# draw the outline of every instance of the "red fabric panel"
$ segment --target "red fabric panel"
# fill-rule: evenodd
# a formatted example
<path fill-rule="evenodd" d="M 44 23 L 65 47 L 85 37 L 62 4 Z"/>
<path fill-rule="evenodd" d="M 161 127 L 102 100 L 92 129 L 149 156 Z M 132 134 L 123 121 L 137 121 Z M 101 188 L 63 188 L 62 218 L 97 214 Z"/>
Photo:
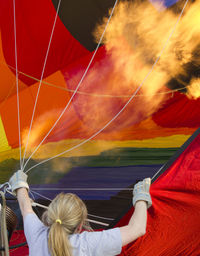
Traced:
<path fill-rule="evenodd" d="M 151 186 L 151 193 L 153 202 L 153 206 L 148 210 L 148 222 L 146 235 L 140 238 L 130 245 L 124 248 L 120 256 L 131 256 L 135 255 L 140 256 L 200 256 L 200 240 L 199 236 L 200 224 L 200 134 L 181 155 L 168 170 L 163 173 Z M 126 224 L 130 218 L 131 212 L 122 218 L 118 225 L 120 226 Z"/>
<path fill-rule="evenodd" d="M 23 72 L 37 78 L 40 78 L 52 29 L 56 12 L 51 0 L 20 0 L 16 2 L 16 22 L 18 69 Z M 45 70 L 45 77 L 67 65 L 82 56 L 88 53 L 88 52 L 69 32 L 58 17 L 55 28 Z M 13 12 L 13 0 L 0 0 L 0 24 L 2 36 L 3 51 L 7 63 L 15 68 L 15 54 L 14 35 Z M 20 79 L 27 84 L 33 84 L 35 81 L 20 74 Z"/>
<path fill-rule="evenodd" d="M 178 93 L 174 93 L 173 97 L 169 98 L 169 100 L 165 103 L 163 107 L 154 114 L 152 118 L 157 124 L 163 127 L 170 127 L 174 128 L 179 127 L 194 127 L 198 128 L 200 125 L 200 99 L 195 100 L 189 99 L 186 95 L 176 92 Z"/>
<path fill-rule="evenodd" d="M 26 242 L 26 237 L 25 239 L 24 232 L 21 230 L 16 230 L 12 235 L 9 245 L 9 246 L 13 246 Z M 29 254 L 28 246 L 27 245 L 25 246 L 13 249 L 10 250 L 10 256 L 28 256 Z"/>

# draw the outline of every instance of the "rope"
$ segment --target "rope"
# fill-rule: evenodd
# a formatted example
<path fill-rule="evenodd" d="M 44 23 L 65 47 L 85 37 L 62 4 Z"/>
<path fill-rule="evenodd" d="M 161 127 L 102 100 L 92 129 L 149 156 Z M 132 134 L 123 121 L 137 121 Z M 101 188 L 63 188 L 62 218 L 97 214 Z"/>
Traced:
<path fill-rule="evenodd" d="M 60 156 L 77 148 L 83 145 L 95 137 L 111 124 L 123 111 L 128 105 L 132 100 L 141 88 L 146 80 L 152 72 L 155 66 L 161 57 L 171 38 L 174 32 L 186 6 L 189 0 L 186 0 L 186 1 L 182 10 L 171 32 L 160 53 L 149 71 L 139 86 L 127 102 L 115 116 L 102 128 L 90 137 L 84 141 L 78 144 L 73 147 L 62 152 L 56 155 L 55 156 L 42 161 L 28 169 L 26 172 L 27 173 L 34 168 L 48 161 Z"/>
<path fill-rule="evenodd" d="M 51 33 L 47 50 L 44 62 L 43 67 L 39 84 L 37 93 L 33 110 L 30 126 L 27 139 L 24 153 L 23 158 L 22 166 L 21 170 L 23 170 L 23 167 L 26 154 L 28 144 L 31 130 L 32 128 L 33 121 L 35 114 L 36 107 L 39 95 L 40 90 L 42 83 L 43 78 L 48 56 L 51 44 L 53 35 L 54 33 L 55 26 L 57 19 L 58 13 L 60 6 L 61 0 L 59 0 L 54 21 Z"/>
<path fill-rule="evenodd" d="M 44 209 L 48 209 L 48 207 L 44 205 L 34 202 L 33 202 L 30 204 L 34 207 L 36 207 L 36 206 Z M 89 219 L 86 220 L 92 223 L 99 224 L 105 226 L 109 226 L 109 224 L 93 220 Z M 102 217 L 102 218 L 98 216 L 88 214 L 88 216 L 91 216 L 103 219 L 107 219 L 110 220 L 107 218 Z M 109 219 L 112 220 L 114 219 Z"/>
<path fill-rule="evenodd" d="M 14 25 L 14 34 L 15 50 L 15 57 L 16 73 L 16 82 L 17 98 L 17 108 L 18 124 L 19 141 L 20 157 L 20 167 L 22 167 L 22 160 L 21 143 L 21 136 L 20 119 L 19 102 L 19 86 L 18 81 L 19 83 L 18 74 L 18 68 L 17 51 L 17 43 L 16 26 L 16 13 L 15 4 L 15 0 L 13 0 L 13 9 Z"/>
<path fill-rule="evenodd" d="M 88 216 L 89 216 L 100 219 L 109 220 L 115 220 L 113 218 L 109 218 L 95 215 L 91 214 L 88 214 Z"/>
<path fill-rule="evenodd" d="M 85 219 L 88 221 L 92 223 L 98 224 L 104 226 L 109 226 L 109 224 L 102 222 L 97 221 L 89 219 Z"/>
<path fill-rule="evenodd" d="M 42 188 L 34 188 L 34 190 L 38 190 L 41 191 L 39 190 L 48 191 L 55 191 L 60 190 L 67 191 L 65 190 L 70 191 L 68 190 L 73 191 L 123 191 L 121 190 L 126 191 L 130 191 L 133 189 L 131 188 L 44 188 L 40 187 Z"/>
<path fill-rule="evenodd" d="M 163 167 L 163 165 L 154 175 L 151 179 L 153 180 L 161 171 Z"/>
<path fill-rule="evenodd" d="M 87 217 L 87 221 L 91 222 L 92 223 L 98 224 L 104 226 L 109 226 L 109 224 L 102 222 L 94 220 L 92 220 L 88 218 Z M 39 207 L 44 209 L 48 209 L 48 207 L 44 205 L 34 202 L 33 202 L 30 204 L 34 207 L 38 206 Z M 88 216 L 90 216 L 102 219 L 108 220 L 112 220 L 114 219 L 106 218 L 102 217 L 88 214 Z M 41 194 L 37 193 L 39 195 L 43 197 Z M 51 201 L 53 200 L 49 199 L 47 200 Z M 32 192 L 34 192 L 33 190 Z"/>
<path fill-rule="evenodd" d="M 110 21 L 112 17 L 116 6 L 118 2 L 118 0 L 116 0 L 111 12 L 110 16 L 107 22 L 103 32 L 98 43 L 96 48 L 90 61 L 84 73 L 75 90 L 73 94 L 67 104 L 58 118 L 46 135 L 36 148 L 29 157 L 26 162 L 24 166 L 23 165 L 23 170 L 24 170 L 27 164 L 31 158 L 41 145 L 51 132 L 57 124 L 67 109 L 70 104 L 72 100 L 76 94 L 86 75 L 87 74 L 90 67 L 93 61 L 100 46 L 105 33 Z"/>
<path fill-rule="evenodd" d="M 114 220 L 112 218 L 108 218 L 95 215 L 91 214 L 88 214 L 88 216 L 94 217 L 99 219 L 110 220 Z M 36 203 L 37 202 L 32 202 L 32 206 L 36 206 L 46 209 L 48 209 L 48 207 L 44 205 Z M 48 200 L 48 201 L 52 202 L 52 200 L 48 198 L 47 197 L 42 195 L 43 194 L 38 193 L 33 190 L 31 190 L 33 194 L 34 193 L 37 194 L 39 196 Z"/>
<path fill-rule="evenodd" d="M 94 97 L 117 98 L 129 98 L 132 96 L 130 95 L 120 95 L 102 94 L 98 94 L 87 92 L 81 91 L 77 91 L 76 94 L 77 94 Z M 157 93 L 147 94 L 138 94 L 134 97 L 139 97 L 161 95 L 165 95 L 180 91 L 181 91 L 188 88 L 187 84 L 186 86 L 175 89 L 169 91 L 165 91 Z M 53 84 L 45 81 L 43 81 L 43 85 L 45 85 L 53 87 L 67 92 L 72 92 L 72 94 L 75 90 L 70 89 L 62 87 L 58 85 Z M 18 70 L 18 74 L 19 73 L 36 81 L 40 81 L 40 80 L 34 77 L 22 72 Z M 0 64 L 6 65 L 7 66 L 14 70 L 15 70 L 15 68 L 3 62 L 0 62 Z M 8 97 L 8 96 L 3 100 L 5 101 Z"/>
<path fill-rule="evenodd" d="M 1 191 L 0 190 L 0 195 L 2 198 L 1 216 L 1 247 L 4 249 L 2 253 L 2 256 L 9 256 L 9 252 L 8 239 L 7 233 L 6 216 L 6 203 L 5 194 Z"/>

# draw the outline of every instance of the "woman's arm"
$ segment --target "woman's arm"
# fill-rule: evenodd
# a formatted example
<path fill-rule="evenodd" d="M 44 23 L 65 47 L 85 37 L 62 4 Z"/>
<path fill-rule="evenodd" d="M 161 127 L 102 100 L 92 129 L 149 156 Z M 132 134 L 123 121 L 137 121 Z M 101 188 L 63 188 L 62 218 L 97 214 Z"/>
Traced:
<path fill-rule="evenodd" d="M 11 185 L 12 192 L 16 193 L 20 208 L 23 218 L 29 213 L 33 213 L 33 208 L 32 210 L 31 202 L 29 197 L 28 192 L 29 187 L 27 181 L 27 176 L 23 171 L 19 170 L 20 171 L 15 172 L 9 181 L 10 187 Z"/>
<path fill-rule="evenodd" d="M 122 246 L 126 245 L 126 244 L 130 243 L 146 233 L 147 212 L 147 203 L 144 201 L 137 201 L 134 212 L 130 220 L 128 225 L 120 228 L 121 235 L 122 239 Z"/>
<path fill-rule="evenodd" d="M 33 209 L 32 208 L 31 201 L 29 197 L 27 189 L 22 187 L 22 188 L 17 189 L 17 192 L 16 190 L 17 197 L 19 204 L 22 216 L 23 216 L 24 219 L 26 215 L 30 213 L 34 213 Z"/>
<path fill-rule="evenodd" d="M 135 208 L 134 212 L 129 222 L 126 226 L 120 228 L 121 235 L 122 241 L 122 246 L 123 246 L 135 240 L 146 233 L 147 215 L 147 208 L 149 208 L 152 204 L 151 197 L 149 192 L 151 181 L 150 177 L 138 183 L 134 186 L 133 195 L 133 205 Z"/>

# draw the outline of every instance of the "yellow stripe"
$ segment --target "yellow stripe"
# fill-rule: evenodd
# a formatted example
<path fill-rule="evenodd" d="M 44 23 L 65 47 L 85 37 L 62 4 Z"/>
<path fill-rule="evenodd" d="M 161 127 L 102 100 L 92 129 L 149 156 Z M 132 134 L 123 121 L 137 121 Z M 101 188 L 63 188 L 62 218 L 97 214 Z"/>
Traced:
<path fill-rule="evenodd" d="M 115 141 L 93 140 L 72 151 L 60 156 L 63 157 L 76 157 L 85 156 L 98 155 L 107 150 L 111 150 L 115 148 L 121 148 L 125 147 L 136 148 L 169 148 L 180 147 L 191 135 L 174 135 L 172 136 L 162 137 L 158 137 L 153 139 L 137 140 Z M 84 141 L 82 140 L 72 139 L 70 140 L 64 140 L 57 142 L 52 142 L 42 145 L 40 149 L 36 152 L 33 158 L 36 159 L 43 159 L 54 156 Z M 19 159 L 19 148 L 17 148 L 0 154 L 0 161 L 10 158 Z M 22 152 L 23 154 L 23 147 Z"/>
<path fill-rule="evenodd" d="M 0 115 L 0 152 L 10 150 L 11 148 L 8 143 L 8 142 L 4 128 L 3 123 Z"/>

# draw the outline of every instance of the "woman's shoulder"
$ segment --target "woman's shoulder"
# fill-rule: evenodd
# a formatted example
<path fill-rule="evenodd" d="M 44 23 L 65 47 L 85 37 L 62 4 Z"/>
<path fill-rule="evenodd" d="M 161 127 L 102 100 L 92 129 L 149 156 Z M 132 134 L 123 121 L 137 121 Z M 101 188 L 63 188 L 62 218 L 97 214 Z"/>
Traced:
<path fill-rule="evenodd" d="M 30 213 L 26 215 L 24 219 L 24 228 L 25 234 L 30 234 L 43 232 L 47 232 L 48 229 L 38 217 L 35 213 Z"/>
<path fill-rule="evenodd" d="M 34 213 L 28 213 L 24 218 L 24 223 L 25 225 L 31 222 L 33 224 L 40 225 L 44 225 L 37 215 Z"/>

